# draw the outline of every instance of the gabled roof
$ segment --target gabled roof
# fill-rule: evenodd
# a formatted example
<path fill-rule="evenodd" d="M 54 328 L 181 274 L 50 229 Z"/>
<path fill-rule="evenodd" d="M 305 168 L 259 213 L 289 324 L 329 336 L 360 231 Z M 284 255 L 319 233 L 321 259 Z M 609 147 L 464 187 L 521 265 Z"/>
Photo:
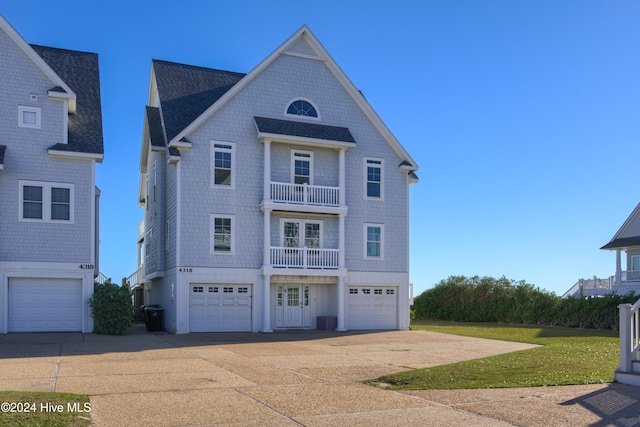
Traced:
<path fill-rule="evenodd" d="M 95 155 L 104 155 L 102 124 L 100 85 L 98 54 L 32 45 L 34 50 L 66 83 L 77 95 L 75 114 L 68 114 L 68 144 L 59 144 L 52 146 L 49 150 L 64 152 L 85 153 Z M 58 91 L 58 87 L 51 90 Z M 101 161 L 101 156 L 97 159 Z"/>
<path fill-rule="evenodd" d="M 7 34 L 14 42 L 34 63 L 52 82 L 52 86 L 56 88 L 55 92 L 64 93 L 64 97 L 69 101 L 69 112 L 75 112 L 75 99 L 76 97 L 74 91 L 70 88 L 65 80 L 54 71 L 48 63 L 36 53 L 32 46 L 28 44 L 16 30 L 0 15 L 0 29 L 4 30 Z"/>
<path fill-rule="evenodd" d="M 182 141 L 252 81 L 281 55 L 291 55 L 322 60 L 329 69 L 401 159 L 407 162 L 407 168 L 412 171 L 418 170 L 417 164 L 391 132 L 355 86 L 337 64 L 306 25 L 303 26 L 259 64 L 252 71 L 245 75 L 158 61 L 154 61 L 154 68 L 168 142 L 170 146 L 179 147 Z M 223 80 L 209 88 L 204 80 L 214 78 L 208 73 L 223 73 L 215 76 Z M 182 73 L 191 71 L 192 77 L 185 79 Z M 199 88 L 191 88 L 194 81 L 203 86 Z M 172 94 L 165 93 L 168 89 Z M 156 70 L 156 64 L 161 66 Z M 159 76 L 158 71 L 164 75 Z"/>
<path fill-rule="evenodd" d="M 266 134 L 292 136 L 318 140 L 336 141 L 352 143 L 356 142 L 348 128 L 310 123 L 260 117 L 254 117 L 257 128 L 260 133 Z"/>
<path fill-rule="evenodd" d="M 602 249 L 620 249 L 635 246 L 640 246 L 640 202 L 613 237 L 610 242 L 600 248 Z"/>
<path fill-rule="evenodd" d="M 158 60 L 153 60 L 152 65 L 158 87 L 158 91 L 167 139 L 171 141 L 183 130 L 192 123 L 239 81 L 243 78 L 246 74 L 200 67 Z"/>

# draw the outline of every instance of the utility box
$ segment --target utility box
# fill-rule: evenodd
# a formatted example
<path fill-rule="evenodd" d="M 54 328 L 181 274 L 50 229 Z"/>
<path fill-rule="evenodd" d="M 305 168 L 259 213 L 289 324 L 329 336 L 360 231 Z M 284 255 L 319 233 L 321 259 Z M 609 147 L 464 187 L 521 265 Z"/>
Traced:
<path fill-rule="evenodd" d="M 337 327 L 337 317 L 333 316 L 319 316 L 317 317 L 316 328 L 318 330 L 335 330 Z"/>

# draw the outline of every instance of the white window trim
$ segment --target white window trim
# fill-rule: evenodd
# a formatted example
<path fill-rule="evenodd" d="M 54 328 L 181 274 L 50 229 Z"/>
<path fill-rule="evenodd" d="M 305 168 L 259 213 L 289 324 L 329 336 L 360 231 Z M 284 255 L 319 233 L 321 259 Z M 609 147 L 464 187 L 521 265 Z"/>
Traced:
<path fill-rule="evenodd" d="M 365 157 L 363 167 L 364 198 L 368 200 L 373 200 L 384 201 L 384 159 L 380 158 L 369 157 Z M 369 161 L 381 162 L 373 166 L 379 166 L 380 170 L 380 197 L 374 197 L 368 196 L 368 171 Z"/>
<path fill-rule="evenodd" d="M 19 127 L 37 129 L 41 128 L 41 107 L 24 106 L 20 105 L 18 107 L 18 123 Z M 26 112 L 32 112 L 36 114 L 36 123 L 34 124 L 25 123 L 23 119 L 24 118 L 23 113 Z"/>
<path fill-rule="evenodd" d="M 291 169 L 291 174 L 290 178 L 292 184 L 295 183 L 295 162 L 297 153 L 301 154 L 310 155 L 309 160 L 309 185 L 314 185 L 314 152 L 312 151 L 295 149 L 291 149 L 290 157 L 291 157 L 290 163 Z"/>
<path fill-rule="evenodd" d="M 75 205 L 74 200 L 74 184 L 51 182 L 36 181 L 18 180 L 19 188 L 19 214 L 18 218 L 20 222 L 41 222 L 64 224 L 74 224 L 74 218 Z M 23 188 L 26 186 L 42 187 L 43 196 L 42 205 L 42 219 L 32 218 L 23 218 L 24 196 L 24 192 Z M 69 220 L 61 220 L 51 219 L 51 188 L 64 188 L 69 189 L 70 202 L 69 211 Z"/>
<path fill-rule="evenodd" d="M 322 220 L 311 219 L 289 218 L 280 218 L 280 246 L 284 247 L 285 232 L 284 234 L 285 227 L 285 222 L 295 222 L 299 224 L 299 230 L 301 234 L 299 237 L 299 248 L 304 248 L 305 234 L 305 225 L 308 223 L 319 224 L 320 241 L 319 242 L 319 249 L 324 249 L 324 239 L 323 235 L 324 221 Z"/>
<path fill-rule="evenodd" d="M 215 255 L 223 255 L 221 256 L 235 255 L 236 230 L 235 215 L 219 214 L 210 214 L 210 254 Z M 230 219 L 231 229 L 231 234 L 230 239 L 231 239 L 229 252 L 223 251 L 215 251 L 215 218 L 226 219 Z"/>
<path fill-rule="evenodd" d="M 236 145 L 234 142 L 215 140 L 210 140 L 210 152 L 211 150 L 210 159 L 211 164 L 210 171 L 210 184 L 211 188 L 232 190 L 235 189 L 236 177 Z M 215 152 L 225 152 L 231 154 L 231 185 L 215 184 Z M 231 148 L 216 147 L 216 145 L 230 146 Z"/>
<path fill-rule="evenodd" d="M 632 255 L 630 256 L 630 260 L 629 269 L 632 271 L 640 271 L 638 270 L 634 270 L 634 259 L 639 259 L 638 264 L 640 264 L 640 255 Z"/>
<path fill-rule="evenodd" d="M 307 98 L 303 97 L 296 97 L 289 100 L 285 105 L 283 113 L 284 116 L 290 118 L 299 118 L 317 121 L 321 121 L 321 114 L 319 109 L 315 103 L 311 100 Z M 294 102 L 299 100 L 307 102 L 313 106 L 318 116 L 316 117 L 299 115 L 297 114 L 289 114 L 288 111 L 290 105 Z"/>
<path fill-rule="evenodd" d="M 384 246 L 385 239 L 384 224 L 374 223 L 363 223 L 363 258 L 366 260 L 384 260 Z M 367 241 L 368 231 L 368 227 L 375 227 L 380 228 L 380 256 L 376 257 L 368 256 L 367 251 L 367 247 L 368 239 Z"/>

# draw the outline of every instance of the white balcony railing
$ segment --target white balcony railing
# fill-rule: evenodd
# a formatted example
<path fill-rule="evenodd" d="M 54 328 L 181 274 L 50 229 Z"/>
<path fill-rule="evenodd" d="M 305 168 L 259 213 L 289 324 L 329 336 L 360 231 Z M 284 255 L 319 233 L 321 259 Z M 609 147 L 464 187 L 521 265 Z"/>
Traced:
<path fill-rule="evenodd" d="M 302 248 L 270 247 L 271 264 L 273 267 L 282 268 L 319 269 L 338 269 L 339 265 L 339 249 Z"/>
<path fill-rule="evenodd" d="M 640 281 L 640 270 L 631 270 L 627 271 L 621 271 L 621 282 L 636 282 Z"/>
<path fill-rule="evenodd" d="M 339 206 L 340 202 L 339 191 L 339 187 L 320 186 L 304 184 L 296 184 L 277 182 L 271 182 L 271 200 L 275 202 L 309 205 L 328 206 Z"/>

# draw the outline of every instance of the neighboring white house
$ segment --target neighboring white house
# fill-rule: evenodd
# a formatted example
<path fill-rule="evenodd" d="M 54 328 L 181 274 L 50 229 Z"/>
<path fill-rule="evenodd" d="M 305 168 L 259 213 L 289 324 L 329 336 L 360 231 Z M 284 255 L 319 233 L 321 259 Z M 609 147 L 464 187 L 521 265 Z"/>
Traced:
<path fill-rule="evenodd" d="M 230 72 L 157 60 L 152 61 L 141 153 L 139 203 L 144 209 L 144 220 L 139 229 L 140 269 L 133 277 L 133 286 L 144 286 L 146 303 L 163 305 L 165 330 L 178 333 L 206 331 L 263 331 L 297 328 L 327 328 L 340 330 L 401 329 L 409 328 L 409 185 L 416 182 L 417 165 L 309 29 L 303 26 L 248 74 Z"/>
<path fill-rule="evenodd" d="M 34 331 L 92 331 L 93 322 L 87 301 L 93 293 L 94 276 L 98 271 L 98 207 L 99 191 L 95 185 L 95 165 L 103 160 L 103 144 L 98 59 L 96 54 L 30 45 L 0 16 L 0 186 L 0 324 L 0 333 Z"/>
<path fill-rule="evenodd" d="M 591 279 L 581 279 L 562 296 L 565 297 L 580 297 L 604 295 L 612 293 L 623 295 L 633 292 L 640 297 L 640 203 L 634 210 L 613 237 L 610 242 L 599 249 L 606 250 L 616 250 L 615 275 L 605 279 L 599 279 L 595 277 Z M 623 251 L 625 255 L 624 263 L 622 256 Z"/>
<path fill-rule="evenodd" d="M 639 203 L 631 214 L 610 241 L 600 249 L 616 250 L 616 263 L 615 274 L 612 279 L 612 290 L 620 294 L 624 294 L 634 291 L 636 295 L 640 295 L 640 205 Z M 623 251 L 626 255 L 626 259 L 623 266 L 621 255 Z"/>

